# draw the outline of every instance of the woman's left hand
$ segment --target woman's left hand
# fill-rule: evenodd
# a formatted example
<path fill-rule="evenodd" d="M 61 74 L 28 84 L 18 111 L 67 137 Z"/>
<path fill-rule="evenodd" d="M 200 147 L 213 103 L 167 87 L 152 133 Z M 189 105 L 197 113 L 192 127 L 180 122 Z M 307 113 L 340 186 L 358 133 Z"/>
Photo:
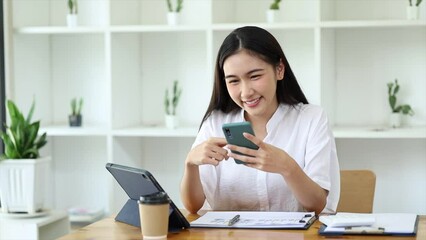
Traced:
<path fill-rule="evenodd" d="M 257 150 L 251 149 L 244 147 L 233 145 L 227 145 L 228 148 L 233 151 L 237 151 L 245 155 L 238 154 L 230 152 L 229 151 L 228 156 L 233 158 L 238 159 L 246 163 L 246 166 L 252 167 L 261 170 L 268 172 L 277 173 L 283 173 L 289 171 L 291 165 L 289 163 L 292 159 L 285 151 L 272 145 L 265 143 L 261 140 L 253 135 L 247 133 L 243 133 L 244 137 L 252 142 L 259 147 Z"/>
<path fill-rule="evenodd" d="M 228 145 L 228 148 L 233 151 L 237 151 L 248 156 L 228 152 L 228 156 L 245 162 L 246 166 L 258 169 L 266 172 L 277 173 L 283 176 L 287 184 L 300 203 L 309 211 L 314 211 L 318 214 L 326 206 L 327 191 L 322 188 L 304 173 L 303 171 L 293 158 L 285 151 L 272 145 L 265 143 L 257 137 L 247 133 L 243 133 L 244 136 L 259 147 L 257 150 L 247 148 L 234 145 Z"/>

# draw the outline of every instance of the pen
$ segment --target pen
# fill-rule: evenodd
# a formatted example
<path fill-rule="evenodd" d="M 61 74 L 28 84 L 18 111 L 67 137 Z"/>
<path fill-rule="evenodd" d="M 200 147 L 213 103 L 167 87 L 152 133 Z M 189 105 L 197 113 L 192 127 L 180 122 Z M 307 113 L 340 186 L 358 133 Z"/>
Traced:
<path fill-rule="evenodd" d="M 229 220 L 228 225 L 229 226 L 231 226 L 235 224 L 235 223 L 239 221 L 240 217 L 240 215 L 237 215 L 233 217 L 233 218 Z"/>

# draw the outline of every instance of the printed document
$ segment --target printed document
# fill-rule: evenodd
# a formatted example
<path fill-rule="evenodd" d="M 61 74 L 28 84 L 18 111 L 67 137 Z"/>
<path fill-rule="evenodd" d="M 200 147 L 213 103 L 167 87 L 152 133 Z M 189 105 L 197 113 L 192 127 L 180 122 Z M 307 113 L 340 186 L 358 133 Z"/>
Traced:
<path fill-rule="evenodd" d="M 269 212 L 247 211 L 210 211 L 191 223 L 191 227 L 225 228 L 274 228 L 279 229 L 283 228 L 290 229 L 306 229 L 315 221 L 316 217 L 314 212 Z M 232 222 L 238 214 L 238 221 Z"/>

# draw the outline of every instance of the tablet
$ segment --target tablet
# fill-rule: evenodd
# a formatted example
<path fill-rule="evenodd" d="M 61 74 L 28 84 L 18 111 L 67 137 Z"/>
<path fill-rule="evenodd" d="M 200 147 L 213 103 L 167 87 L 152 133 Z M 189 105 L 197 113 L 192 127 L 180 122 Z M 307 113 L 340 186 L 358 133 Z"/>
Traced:
<path fill-rule="evenodd" d="M 120 211 L 116 217 L 115 220 L 135 226 L 140 227 L 140 222 L 138 204 L 137 202 L 142 195 L 148 195 L 162 191 L 165 192 L 163 189 L 151 173 L 143 169 L 139 169 L 121 165 L 111 163 L 107 163 L 106 168 L 113 176 L 121 187 L 129 197 L 129 199 Z M 169 218 L 169 232 L 175 232 L 185 228 L 189 228 L 190 224 L 169 197 L 170 201 Z"/>

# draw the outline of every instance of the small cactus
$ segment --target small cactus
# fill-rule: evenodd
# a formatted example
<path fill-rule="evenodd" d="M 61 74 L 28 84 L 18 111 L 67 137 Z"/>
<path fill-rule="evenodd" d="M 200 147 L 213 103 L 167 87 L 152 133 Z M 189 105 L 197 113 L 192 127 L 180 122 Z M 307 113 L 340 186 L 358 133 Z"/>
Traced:
<path fill-rule="evenodd" d="M 390 82 L 387 84 L 388 88 L 388 98 L 391 109 L 393 113 L 401 113 L 405 115 L 410 115 L 410 116 L 414 115 L 414 111 L 412 110 L 411 106 L 407 104 L 399 105 L 397 107 L 397 99 L 396 95 L 398 92 L 400 88 L 397 78 L 396 80 L 395 78 L 394 82 Z"/>
<path fill-rule="evenodd" d="M 173 4 L 172 6 L 171 0 L 167 0 L 167 5 L 169 13 L 170 12 L 180 12 L 182 10 L 183 4 L 183 0 L 177 0 L 176 4 L 177 3 L 175 10 L 174 8 L 173 10 Z"/>
<path fill-rule="evenodd" d="M 173 89 L 172 96 L 173 97 L 169 98 L 169 93 L 168 89 L 166 89 L 165 94 L 164 105 L 165 109 L 165 113 L 168 115 L 176 115 L 176 109 L 179 102 L 182 91 L 182 89 L 180 88 L 177 80 L 175 80 L 173 84 Z M 170 107 L 171 105 L 171 109 L 170 111 Z"/>
<path fill-rule="evenodd" d="M 279 5 L 281 1 L 282 0 L 274 0 L 272 4 L 270 5 L 270 9 L 273 10 L 279 10 Z"/>

